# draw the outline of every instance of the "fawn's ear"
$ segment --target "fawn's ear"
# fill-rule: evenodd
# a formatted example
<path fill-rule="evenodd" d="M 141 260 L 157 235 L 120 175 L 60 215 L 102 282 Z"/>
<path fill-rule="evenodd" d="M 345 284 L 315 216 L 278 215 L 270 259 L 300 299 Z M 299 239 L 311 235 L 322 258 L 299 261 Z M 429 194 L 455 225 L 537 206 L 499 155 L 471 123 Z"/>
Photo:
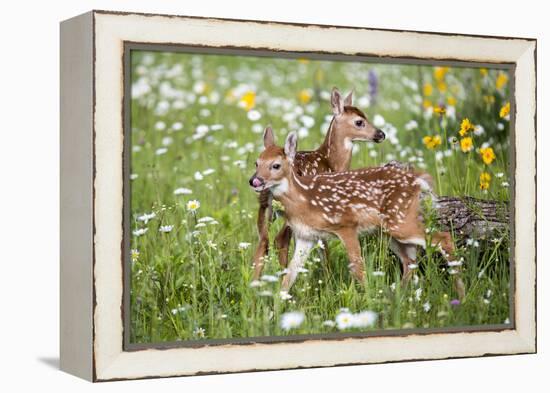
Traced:
<path fill-rule="evenodd" d="M 265 128 L 263 137 L 264 143 L 264 148 L 267 148 L 271 146 L 275 145 L 275 139 L 272 128 L 269 126 Z"/>
<path fill-rule="evenodd" d="M 353 91 L 354 90 L 350 91 L 348 95 L 345 97 L 344 102 L 344 106 L 352 106 L 352 99 Z"/>
<path fill-rule="evenodd" d="M 331 97 L 331 103 L 332 111 L 334 115 L 341 115 L 344 111 L 344 101 L 342 96 L 338 89 L 335 86 L 332 90 Z"/>
<path fill-rule="evenodd" d="M 291 132 L 287 136 L 284 148 L 285 155 L 292 161 L 294 158 L 296 154 L 297 146 L 297 136 L 295 132 Z"/>

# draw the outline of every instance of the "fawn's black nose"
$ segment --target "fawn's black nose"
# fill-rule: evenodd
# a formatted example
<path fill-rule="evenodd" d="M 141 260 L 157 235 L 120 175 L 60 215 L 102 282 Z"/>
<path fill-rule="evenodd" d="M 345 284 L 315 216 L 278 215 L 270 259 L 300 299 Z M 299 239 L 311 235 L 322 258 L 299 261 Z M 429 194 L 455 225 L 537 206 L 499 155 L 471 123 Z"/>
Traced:
<path fill-rule="evenodd" d="M 374 139 L 375 142 L 379 143 L 385 140 L 385 133 L 381 130 L 380 129 L 376 129 Z"/>
<path fill-rule="evenodd" d="M 264 184 L 264 183 L 263 179 L 260 178 L 255 175 L 253 175 L 249 180 L 249 184 L 250 186 L 255 188 L 259 187 Z"/>

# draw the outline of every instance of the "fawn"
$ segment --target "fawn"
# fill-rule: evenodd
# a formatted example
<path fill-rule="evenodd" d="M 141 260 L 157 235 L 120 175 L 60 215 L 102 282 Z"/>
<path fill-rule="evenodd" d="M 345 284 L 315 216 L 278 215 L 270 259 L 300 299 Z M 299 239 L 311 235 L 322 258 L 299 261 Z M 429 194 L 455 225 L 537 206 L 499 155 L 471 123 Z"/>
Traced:
<path fill-rule="evenodd" d="M 294 159 L 294 168 L 299 176 L 310 175 L 327 172 L 337 172 L 349 169 L 352 155 L 353 141 L 373 141 L 379 143 L 385 139 L 385 134 L 371 124 L 364 113 L 352 105 L 352 94 L 351 91 L 344 99 L 337 88 L 333 88 L 331 95 L 331 104 L 333 116 L 323 144 L 316 150 L 296 152 Z M 270 191 L 266 189 L 260 193 L 259 200 L 260 204 L 258 212 L 257 226 L 259 237 L 259 242 L 255 252 L 253 263 L 254 267 L 253 279 L 259 279 L 263 266 L 263 257 L 267 255 L 269 242 L 267 223 L 272 215 L 272 208 L 271 203 L 272 195 Z M 275 241 L 275 245 L 278 251 L 279 261 L 282 267 L 286 267 L 288 259 L 288 251 L 292 233 L 291 228 L 285 223 L 277 235 Z M 270 145 L 276 143 L 272 130 L 269 126 L 264 133 L 264 145 Z"/>
<path fill-rule="evenodd" d="M 430 174 L 415 171 L 411 168 L 397 165 L 388 165 L 335 173 L 327 173 L 310 176 L 298 176 L 294 164 L 296 157 L 297 137 L 295 133 L 289 133 L 284 148 L 276 146 L 270 138 L 264 141 L 265 148 L 256 162 L 256 172 L 249 181 L 256 193 L 270 190 L 274 198 L 283 204 L 287 221 L 295 236 L 295 251 L 281 286 L 282 291 L 288 291 L 296 279 L 298 271 L 303 265 L 316 240 L 335 234 L 343 243 L 347 251 L 351 273 L 362 283 L 364 279 L 364 271 L 358 234 L 381 228 L 391 236 L 392 248 L 401 259 L 403 267 L 403 281 L 407 281 L 411 273 L 409 266 L 416 258 L 416 246 L 426 247 L 425 228 L 422 217 L 421 202 L 424 193 L 432 194 Z M 462 263 L 454 259 L 456 252 L 449 232 L 434 232 L 431 237 L 433 245 L 438 247 L 450 267 L 458 267 Z M 455 286 L 460 298 L 464 298 L 464 286 L 460 277 L 455 274 Z"/>

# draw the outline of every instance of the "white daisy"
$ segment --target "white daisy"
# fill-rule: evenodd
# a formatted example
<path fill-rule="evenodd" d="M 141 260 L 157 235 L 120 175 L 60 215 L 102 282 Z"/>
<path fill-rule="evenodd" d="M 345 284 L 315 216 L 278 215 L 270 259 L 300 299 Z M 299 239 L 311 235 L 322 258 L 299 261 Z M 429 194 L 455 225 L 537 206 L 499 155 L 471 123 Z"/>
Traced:
<path fill-rule="evenodd" d="M 174 192 L 175 195 L 188 195 L 192 193 L 192 190 L 187 188 L 181 187 L 182 188 L 177 188 Z"/>
<path fill-rule="evenodd" d="M 251 244 L 252 243 L 245 242 L 241 242 L 238 244 L 238 248 L 241 250 L 245 250 L 249 248 Z"/>
<path fill-rule="evenodd" d="M 203 180 L 204 176 L 200 173 L 202 172 L 196 171 L 194 174 L 194 179 L 198 181 L 199 181 Z"/>
<path fill-rule="evenodd" d="M 200 208 L 200 202 L 197 200 L 191 200 L 186 203 L 187 210 L 191 211 L 195 211 Z"/>
<path fill-rule="evenodd" d="M 373 124 L 377 127 L 382 127 L 384 126 L 386 122 L 382 115 L 376 114 L 373 119 Z"/>
<path fill-rule="evenodd" d="M 423 290 L 422 292 L 422 288 L 419 288 L 415 290 L 415 298 L 418 302 L 420 300 Z"/>
<path fill-rule="evenodd" d="M 167 233 L 172 231 L 173 227 L 173 225 L 164 225 L 159 227 L 159 232 Z"/>
<path fill-rule="evenodd" d="M 204 338 L 206 336 L 206 332 L 204 328 L 200 327 L 199 327 L 195 329 L 193 333 L 194 335 L 200 338 Z"/>
<path fill-rule="evenodd" d="M 300 118 L 300 120 L 306 128 L 311 128 L 313 127 L 315 123 L 315 119 L 313 117 L 306 115 L 302 115 Z"/>
<path fill-rule="evenodd" d="M 156 213 L 154 212 L 152 212 L 148 214 L 146 213 L 142 215 L 137 217 L 137 220 L 140 221 L 144 222 L 146 224 L 152 219 L 156 217 Z"/>
<path fill-rule="evenodd" d="M 291 295 L 286 291 L 281 291 L 280 290 L 279 295 L 282 300 L 288 300 L 292 299 L 292 295 Z"/>
<path fill-rule="evenodd" d="M 335 320 L 337 326 L 339 330 L 344 330 L 350 328 L 354 326 L 354 316 L 352 313 L 348 312 L 342 312 L 337 315 Z"/>
<path fill-rule="evenodd" d="M 274 275 L 262 275 L 261 279 L 262 281 L 271 282 L 276 282 L 278 281 L 278 277 Z"/>
<path fill-rule="evenodd" d="M 254 281 L 250 282 L 249 286 L 252 288 L 259 287 L 263 286 L 265 283 L 258 280 L 252 280 Z"/>
<path fill-rule="evenodd" d="M 256 110 L 249 110 L 247 114 L 248 119 L 252 121 L 257 121 L 262 117 L 260 112 Z"/>
<path fill-rule="evenodd" d="M 376 321 L 378 316 L 375 312 L 366 310 L 368 311 L 366 311 L 360 312 L 354 315 L 353 318 L 353 327 L 362 328 L 369 327 L 375 324 Z"/>
<path fill-rule="evenodd" d="M 431 304 L 428 302 L 427 302 L 423 304 L 423 309 L 425 312 L 429 312 L 431 308 Z"/>
<path fill-rule="evenodd" d="M 155 152 L 156 155 L 162 155 L 167 153 L 168 149 L 165 147 L 160 147 L 162 148 L 158 148 Z"/>
<path fill-rule="evenodd" d="M 406 123 L 404 127 L 406 129 L 404 130 L 410 131 L 415 129 L 418 128 L 418 124 L 417 121 L 413 120 L 410 120 L 410 121 Z"/>
<path fill-rule="evenodd" d="M 162 121 L 157 121 L 154 126 L 154 127 L 157 131 L 161 131 L 165 129 L 166 128 L 166 124 Z"/>
<path fill-rule="evenodd" d="M 286 331 L 297 328 L 304 322 L 305 316 L 303 312 L 296 311 L 290 312 L 285 313 L 281 316 L 281 320 L 280 324 L 282 329 Z"/>
<path fill-rule="evenodd" d="M 148 228 L 139 228 L 141 229 L 134 230 L 133 233 L 134 236 L 141 236 L 145 234 L 148 230 Z"/>

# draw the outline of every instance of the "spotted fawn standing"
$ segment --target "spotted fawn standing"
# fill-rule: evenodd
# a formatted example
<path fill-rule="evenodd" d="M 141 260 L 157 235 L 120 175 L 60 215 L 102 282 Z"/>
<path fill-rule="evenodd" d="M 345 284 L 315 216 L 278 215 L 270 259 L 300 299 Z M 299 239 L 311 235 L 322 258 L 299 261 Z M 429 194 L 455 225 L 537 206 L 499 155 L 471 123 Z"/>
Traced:
<path fill-rule="evenodd" d="M 385 134 L 371 124 L 364 113 L 352 105 L 352 95 L 351 91 L 344 99 L 337 89 L 333 88 L 331 95 L 331 104 L 333 116 L 323 144 L 317 149 L 313 151 L 304 151 L 296 152 L 294 159 L 294 167 L 298 176 L 314 175 L 327 172 L 337 172 L 349 169 L 352 155 L 353 141 L 367 141 L 382 142 L 385 138 Z M 267 255 L 269 246 L 268 227 L 269 219 L 272 215 L 272 193 L 267 189 L 260 192 L 259 200 L 260 204 L 258 212 L 257 226 L 259 237 L 259 242 L 254 255 L 254 279 L 259 279 L 263 266 L 263 258 Z M 292 229 L 285 223 L 275 238 L 275 244 L 281 266 L 286 267 L 288 260 L 288 254 L 289 246 L 292 235 Z M 264 145 L 269 146 L 275 143 L 274 134 L 269 126 L 264 133 Z"/>
<path fill-rule="evenodd" d="M 296 133 L 289 133 L 284 148 L 276 146 L 269 138 L 265 142 L 265 149 L 257 160 L 255 173 L 249 181 L 256 193 L 270 190 L 274 198 L 283 204 L 287 223 L 294 233 L 296 245 L 294 254 L 282 283 L 282 290 L 288 291 L 294 282 L 299 270 L 303 265 L 316 241 L 330 235 L 336 235 L 343 243 L 348 254 L 350 271 L 362 283 L 365 277 L 358 235 L 381 228 L 391 236 L 392 247 L 403 263 L 403 277 L 406 282 L 410 275 L 410 264 L 414 262 L 417 246 L 426 247 L 425 227 L 422 219 L 421 202 L 424 193 L 432 193 L 431 178 L 427 173 L 417 172 L 407 167 L 390 165 L 333 173 L 327 173 L 310 176 L 299 176 L 295 168 L 297 140 Z M 455 249 L 449 232 L 434 232 L 431 237 L 432 244 L 438 247 L 448 264 L 457 270 L 462 262 L 455 260 Z M 459 275 L 455 275 L 455 286 L 460 297 L 464 297 L 464 286 Z"/>

